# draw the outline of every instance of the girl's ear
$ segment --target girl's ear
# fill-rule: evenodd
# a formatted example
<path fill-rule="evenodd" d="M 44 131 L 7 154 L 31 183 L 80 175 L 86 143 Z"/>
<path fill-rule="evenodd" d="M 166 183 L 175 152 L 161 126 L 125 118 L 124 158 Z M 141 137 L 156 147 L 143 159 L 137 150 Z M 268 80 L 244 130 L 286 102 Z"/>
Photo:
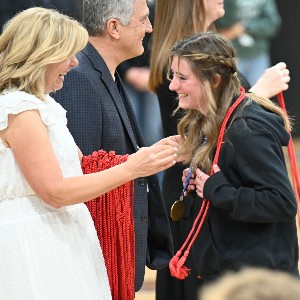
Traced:
<path fill-rule="evenodd" d="M 213 77 L 213 87 L 216 88 L 218 87 L 221 81 L 221 75 L 219 74 L 214 74 Z"/>

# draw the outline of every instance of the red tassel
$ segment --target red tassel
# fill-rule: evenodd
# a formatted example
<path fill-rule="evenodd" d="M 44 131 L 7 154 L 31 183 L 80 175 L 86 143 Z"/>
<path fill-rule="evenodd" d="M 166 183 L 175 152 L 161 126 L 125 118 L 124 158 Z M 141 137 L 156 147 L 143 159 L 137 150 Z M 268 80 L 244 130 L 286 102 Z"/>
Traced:
<path fill-rule="evenodd" d="M 107 270 L 113 300 L 133 300 L 135 293 L 134 287 L 135 271 L 135 240 L 134 229 L 133 206 L 133 198 L 134 194 L 133 187 L 133 182 L 129 182 L 101 196 L 86 203 L 93 219 L 101 246 Z M 84 174 L 92 173 L 104 170 L 121 163 L 127 160 L 128 155 L 116 155 L 114 151 L 108 153 L 103 150 L 97 151 L 88 156 L 83 156 L 82 163 L 82 169 Z"/>
<path fill-rule="evenodd" d="M 176 274 L 177 264 L 179 260 L 180 254 L 181 256 L 181 251 L 179 251 L 181 250 L 177 251 L 176 255 L 170 260 L 169 264 L 169 268 L 170 270 L 171 276 L 176 277 Z"/>
<path fill-rule="evenodd" d="M 185 251 L 184 256 L 183 255 L 180 259 L 181 251 L 178 251 L 174 257 L 170 260 L 169 267 L 171 275 L 172 276 L 178 279 L 184 280 L 183 279 L 187 278 L 190 272 L 190 269 L 185 266 L 184 265 L 185 262 L 189 253 L 189 251 Z"/>

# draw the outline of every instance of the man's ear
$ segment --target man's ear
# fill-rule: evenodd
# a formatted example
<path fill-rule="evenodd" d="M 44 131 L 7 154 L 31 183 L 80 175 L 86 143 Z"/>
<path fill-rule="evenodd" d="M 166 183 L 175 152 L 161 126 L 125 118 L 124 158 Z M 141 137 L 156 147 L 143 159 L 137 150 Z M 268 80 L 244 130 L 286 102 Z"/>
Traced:
<path fill-rule="evenodd" d="M 109 34 L 112 38 L 118 39 L 120 38 L 120 34 L 119 30 L 121 25 L 119 21 L 117 19 L 111 18 L 113 19 L 109 19 L 106 25 L 107 30 Z"/>
<path fill-rule="evenodd" d="M 221 81 L 221 75 L 219 74 L 214 74 L 213 77 L 213 87 L 216 88 L 218 87 Z"/>

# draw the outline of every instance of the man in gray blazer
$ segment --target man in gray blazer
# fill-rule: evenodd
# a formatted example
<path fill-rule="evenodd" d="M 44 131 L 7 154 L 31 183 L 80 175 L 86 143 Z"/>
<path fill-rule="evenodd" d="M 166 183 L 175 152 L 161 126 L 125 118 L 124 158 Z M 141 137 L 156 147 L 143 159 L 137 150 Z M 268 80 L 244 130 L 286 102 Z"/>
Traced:
<path fill-rule="evenodd" d="M 117 66 L 122 62 L 143 53 L 143 39 L 146 33 L 152 32 L 152 26 L 148 17 L 149 11 L 146 0 L 84 0 L 83 19 L 90 36 L 89 43 L 86 48 L 78 54 L 79 66 L 70 71 L 64 80 L 64 88 L 54 94 L 55 99 L 67 110 L 68 126 L 75 140 L 83 154 L 87 155 L 96 150 L 103 149 L 107 151 L 114 150 L 118 154 L 132 154 L 144 145 L 144 140 L 120 78 L 116 70 Z M 135 258 L 136 262 L 135 271 L 135 290 L 137 291 L 141 288 L 144 278 L 145 265 L 152 269 L 157 269 L 167 266 L 173 252 L 170 228 L 167 216 L 160 192 L 157 176 L 145 177 L 134 181 L 134 220 L 136 249 Z"/>

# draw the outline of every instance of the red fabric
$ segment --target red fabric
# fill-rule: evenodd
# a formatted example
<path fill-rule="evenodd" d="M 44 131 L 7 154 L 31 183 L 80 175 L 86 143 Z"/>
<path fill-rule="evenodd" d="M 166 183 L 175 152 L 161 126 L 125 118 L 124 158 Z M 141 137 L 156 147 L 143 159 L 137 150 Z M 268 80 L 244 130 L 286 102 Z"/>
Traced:
<path fill-rule="evenodd" d="M 113 300 L 134 300 L 135 261 L 135 244 L 133 206 L 133 197 L 134 193 L 133 186 L 133 180 L 101 196 L 86 203 L 94 222 L 102 250 L 107 270 Z M 83 156 L 82 163 L 82 169 L 84 174 L 94 173 L 100 171 L 102 171 L 126 161 L 129 155 L 116 155 L 113 150 L 108 153 L 103 150 L 97 151 L 88 156 Z"/>
<path fill-rule="evenodd" d="M 190 269 L 184 266 L 185 262 L 192 246 L 201 229 L 207 215 L 209 209 L 210 203 L 205 199 L 203 199 L 203 202 L 199 212 L 193 224 L 193 226 L 189 234 L 182 247 L 177 252 L 175 256 L 170 260 L 169 265 L 171 276 L 175 277 L 182 280 L 189 276 Z M 227 123 L 231 115 L 235 109 L 242 101 L 245 97 L 245 90 L 241 86 L 240 91 L 241 93 L 239 98 L 235 102 L 229 109 L 222 123 L 219 134 L 218 139 L 216 153 L 212 164 L 217 164 L 222 144 Z M 210 174 L 213 174 L 213 168 L 211 168 Z M 183 251 L 184 251 L 184 255 L 182 256 Z"/>
<path fill-rule="evenodd" d="M 298 171 L 297 164 L 296 156 L 293 141 L 292 136 L 291 136 L 288 147 L 288 155 L 289 155 L 291 171 L 292 183 L 295 195 L 297 201 L 298 213 L 298 224 L 300 227 L 300 179 Z M 281 93 L 278 94 L 278 101 L 279 105 L 284 111 L 287 115 L 287 112 L 283 95 L 282 91 Z"/>

